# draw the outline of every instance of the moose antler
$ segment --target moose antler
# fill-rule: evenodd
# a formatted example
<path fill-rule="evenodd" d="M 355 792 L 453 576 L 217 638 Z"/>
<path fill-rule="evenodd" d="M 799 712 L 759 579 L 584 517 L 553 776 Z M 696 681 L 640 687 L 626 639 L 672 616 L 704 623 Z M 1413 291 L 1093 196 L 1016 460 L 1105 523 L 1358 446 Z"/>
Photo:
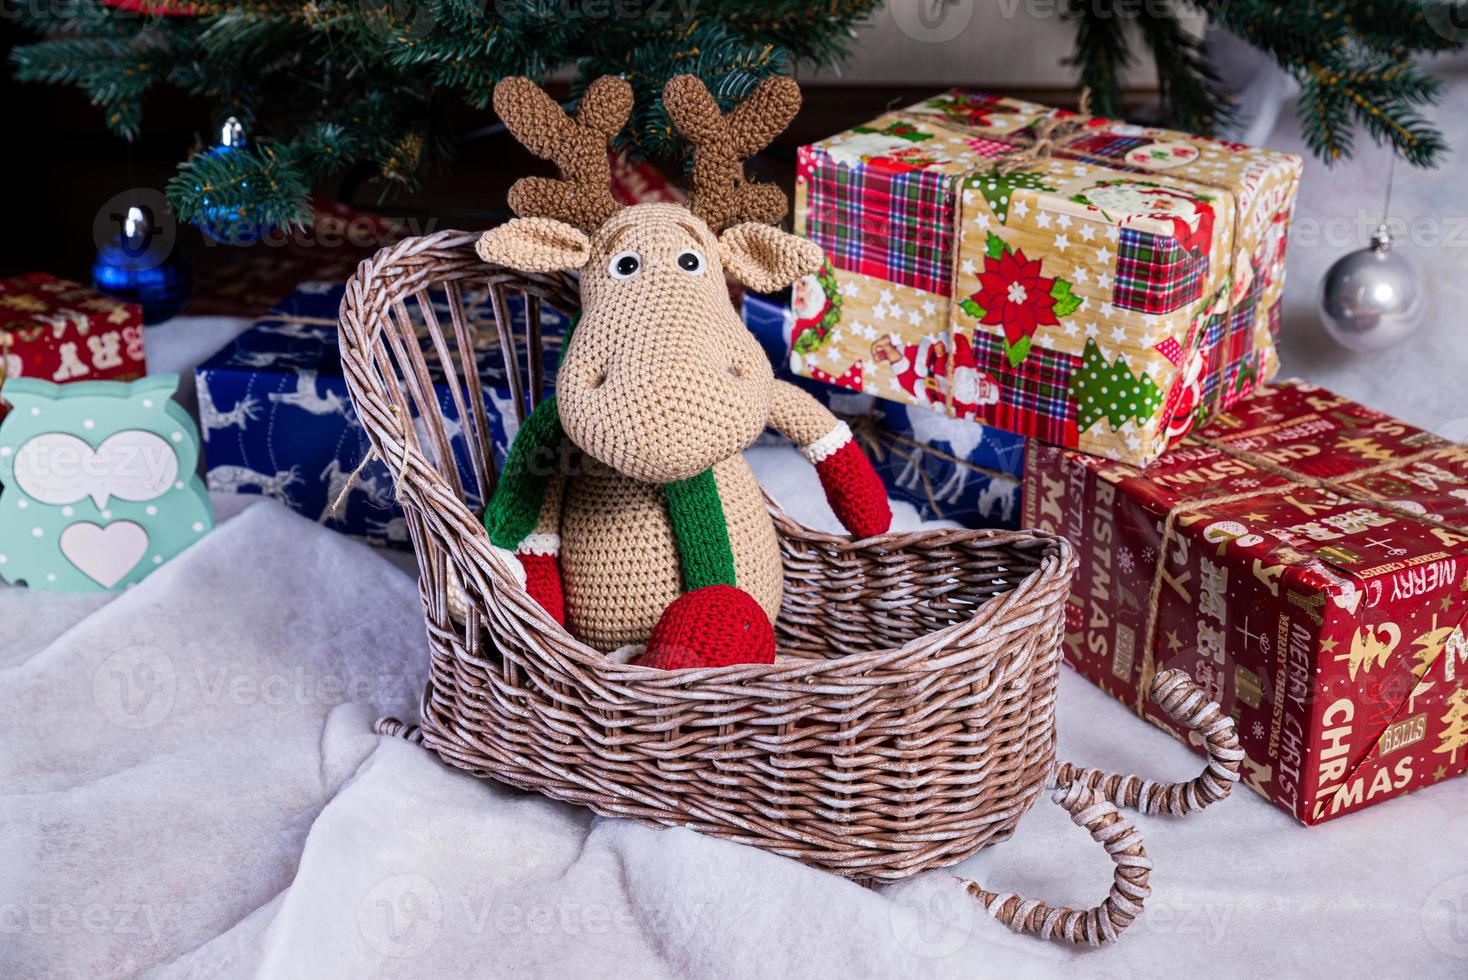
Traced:
<path fill-rule="evenodd" d="M 592 82 L 582 94 L 574 123 L 559 105 L 537 85 L 525 77 L 505 77 L 494 88 L 493 107 L 516 139 L 537 156 L 554 162 L 566 178 L 524 177 L 512 186 L 507 197 L 511 207 L 520 217 L 547 217 L 564 221 L 589 234 L 622 207 L 611 195 L 608 144 L 624 126 L 633 104 L 632 86 L 617 76 L 603 76 Z"/>
<path fill-rule="evenodd" d="M 791 123 L 801 105 L 800 89 L 794 79 L 780 75 L 766 78 L 745 101 L 724 115 L 703 83 L 694 75 L 681 75 L 670 80 L 664 88 L 663 103 L 681 135 L 695 148 L 692 196 L 688 206 L 717 233 L 736 223 L 749 221 L 778 224 L 789 208 L 783 191 L 777 185 L 753 183 L 746 177 L 743 161 L 763 149 Z"/>

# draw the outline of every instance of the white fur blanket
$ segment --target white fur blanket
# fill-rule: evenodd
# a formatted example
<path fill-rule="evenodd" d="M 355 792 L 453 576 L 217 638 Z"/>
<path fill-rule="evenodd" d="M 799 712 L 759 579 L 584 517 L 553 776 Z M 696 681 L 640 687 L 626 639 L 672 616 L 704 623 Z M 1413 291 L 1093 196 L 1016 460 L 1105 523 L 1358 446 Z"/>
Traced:
<path fill-rule="evenodd" d="M 876 891 L 737 844 L 615 820 L 465 776 L 415 745 L 370 734 L 380 713 L 411 713 L 426 667 L 415 582 L 380 554 L 322 529 L 272 503 L 219 497 L 220 511 L 244 510 L 141 586 L 110 601 L 0 589 L 0 702 L 7 706 L 0 765 L 0 977 L 303 977 L 933 977 L 1254 973 L 1264 962 L 1285 975 L 1462 975 L 1468 958 L 1468 785 L 1461 780 L 1307 831 L 1247 792 L 1188 821 L 1138 819 L 1156 868 L 1148 911 L 1115 948 L 1076 953 L 1004 931 L 944 872 Z M 1086 906 L 1103 897 L 1111 873 L 1103 853 L 1057 809 L 1042 801 L 1011 840 L 965 863 L 956 873 L 1051 900 Z M 1193 774 L 1200 759 L 1068 672 L 1059 699 L 1063 756 L 1170 778 Z M 758 450 L 755 465 L 786 500 L 811 499 L 805 471 L 787 450 Z"/>

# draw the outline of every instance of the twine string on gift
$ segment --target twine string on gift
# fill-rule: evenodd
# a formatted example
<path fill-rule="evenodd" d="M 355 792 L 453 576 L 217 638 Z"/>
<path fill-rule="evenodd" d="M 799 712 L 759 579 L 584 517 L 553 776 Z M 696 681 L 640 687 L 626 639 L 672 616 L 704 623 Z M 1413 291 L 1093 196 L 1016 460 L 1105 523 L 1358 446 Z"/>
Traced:
<path fill-rule="evenodd" d="M 1090 112 L 1092 94 L 1090 88 L 1086 86 L 1080 93 L 1078 109 L 1075 114 L 1063 116 L 1054 113 L 1048 114 L 1035 121 L 1030 127 L 1032 135 L 1013 150 L 1001 157 L 994 171 L 997 175 L 1004 176 L 1018 169 L 1045 161 L 1057 152 L 1069 149 L 1070 143 L 1082 135 L 1091 123 L 1093 117 Z"/>
<path fill-rule="evenodd" d="M 1404 457 L 1361 468 L 1333 478 L 1307 476 L 1279 465 L 1261 455 L 1236 448 L 1218 440 L 1193 435 L 1192 440 L 1260 470 L 1278 476 L 1287 481 L 1279 486 L 1208 495 L 1178 502 L 1171 507 L 1163 521 L 1160 546 L 1147 603 L 1142 651 L 1143 657 L 1135 709 L 1139 716 L 1145 716 L 1147 691 L 1156 672 L 1155 643 L 1166 573 L 1166 560 L 1179 522 L 1185 515 L 1242 501 L 1292 492 L 1301 489 L 1315 489 L 1352 502 L 1370 504 L 1406 520 L 1435 528 L 1451 534 L 1468 536 L 1468 528 L 1459 527 L 1434 516 L 1416 513 L 1356 484 L 1375 476 L 1404 469 L 1430 459 L 1445 457 L 1454 461 L 1468 459 L 1468 447 L 1452 444 L 1432 447 Z"/>

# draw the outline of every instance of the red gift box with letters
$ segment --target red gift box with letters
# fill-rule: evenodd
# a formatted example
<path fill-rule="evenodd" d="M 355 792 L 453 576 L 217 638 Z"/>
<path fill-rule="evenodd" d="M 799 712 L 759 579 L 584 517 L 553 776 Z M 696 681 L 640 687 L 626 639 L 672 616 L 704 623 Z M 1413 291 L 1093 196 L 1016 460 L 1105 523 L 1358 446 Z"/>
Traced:
<path fill-rule="evenodd" d="M 83 286 L 42 272 L 0 280 L 0 377 L 29 377 L 55 383 L 105 380 L 132 381 L 146 373 L 141 311 L 138 305 L 126 303 Z"/>
<path fill-rule="evenodd" d="M 1073 588 L 1064 654 L 1069 664 L 1151 721 L 1182 732 L 1143 697 L 1153 675 L 1171 667 L 1185 668 L 1236 720 L 1247 758 L 1245 784 L 1309 825 L 1468 771 L 1468 450 L 1302 381 L 1261 388 L 1145 470 L 1030 442 L 1025 467 L 1025 525 L 1066 534 L 1082 557 Z"/>

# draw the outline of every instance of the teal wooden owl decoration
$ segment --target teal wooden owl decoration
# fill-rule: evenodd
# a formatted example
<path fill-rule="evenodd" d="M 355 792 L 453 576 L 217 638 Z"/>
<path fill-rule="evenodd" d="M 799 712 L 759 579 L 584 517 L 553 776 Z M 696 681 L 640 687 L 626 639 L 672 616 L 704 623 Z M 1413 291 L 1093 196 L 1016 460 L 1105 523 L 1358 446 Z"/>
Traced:
<path fill-rule="evenodd" d="M 196 425 L 173 399 L 178 375 L 160 373 L 132 383 L 90 382 L 59 385 L 28 378 L 10 379 L 0 392 L 11 407 L 0 428 L 0 579 L 37 588 L 73 591 L 119 590 L 134 584 L 193 543 L 214 526 L 213 512 L 206 490 L 196 474 L 200 443 Z"/>

